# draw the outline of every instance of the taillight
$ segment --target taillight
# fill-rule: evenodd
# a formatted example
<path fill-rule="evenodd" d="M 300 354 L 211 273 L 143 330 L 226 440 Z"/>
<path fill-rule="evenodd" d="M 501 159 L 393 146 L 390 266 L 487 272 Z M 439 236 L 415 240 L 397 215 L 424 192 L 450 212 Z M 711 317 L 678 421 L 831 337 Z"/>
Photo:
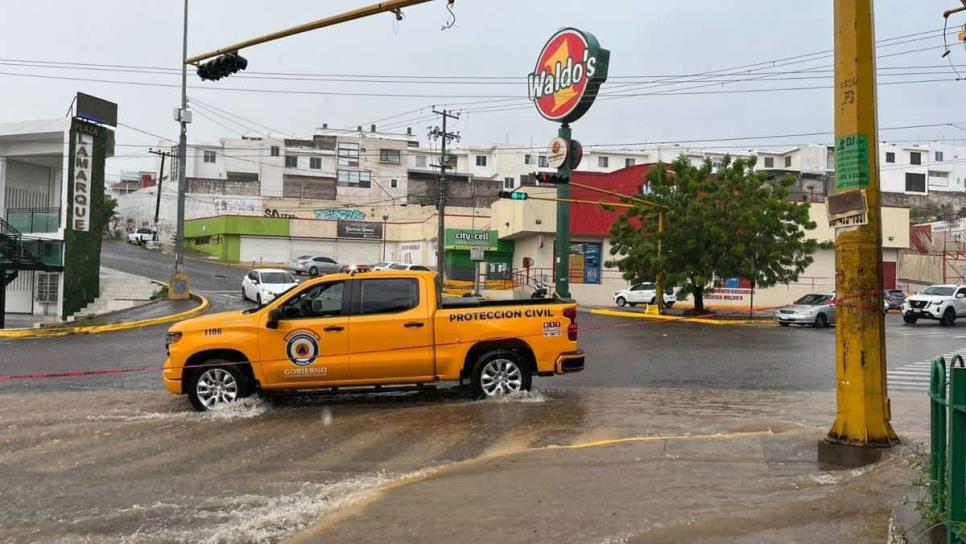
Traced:
<path fill-rule="evenodd" d="M 567 317 L 570 321 L 570 322 L 567 328 L 568 338 L 569 341 L 577 341 L 578 335 L 578 326 L 576 321 L 577 315 L 576 308 L 566 308 L 563 312 L 564 317 Z"/>

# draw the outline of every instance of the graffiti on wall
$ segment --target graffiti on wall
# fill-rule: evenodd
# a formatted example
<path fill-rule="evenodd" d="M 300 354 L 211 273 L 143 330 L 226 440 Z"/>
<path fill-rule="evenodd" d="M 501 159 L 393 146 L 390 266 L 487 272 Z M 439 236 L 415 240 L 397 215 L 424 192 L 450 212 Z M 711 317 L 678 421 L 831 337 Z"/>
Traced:
<path fill-rule="evenodd" d="M 315 209 L 314 214 L 316 219 L 350 221 L 358 221 L 363 220 L 367 217 L 366 213 L 360 210 L 352 209 Z"/>

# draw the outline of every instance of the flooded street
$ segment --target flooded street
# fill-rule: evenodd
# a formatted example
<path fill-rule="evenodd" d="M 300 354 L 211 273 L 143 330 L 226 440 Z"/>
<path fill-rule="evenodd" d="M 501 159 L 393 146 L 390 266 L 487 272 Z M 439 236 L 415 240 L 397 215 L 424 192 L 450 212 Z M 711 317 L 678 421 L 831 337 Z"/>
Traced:
<path fill-rule="evenodd" d="M 422 472 L 461 461 L 488 458 L 545 446 L 562 446 L 635 436 L 775 431 L 794 429 L 820 430 L 831 422 L 834 406 L 832 393 L 723 390 L 696 391 L 683 389 L 547 388 L 521 398 L 473 403 L 458 391 L 263 400 L 253 399 L 224 412 L 201 414 L 190 411 L 184 399 L 149 390 L 116 390 L 0 395 L 0 478 L 6 487 L 0 503 L 3 520 L 0 540 L 10 542 L 275 542 L 318 523 L 326 514 L 364 498 L 369 491 L 395 480 L 418 477 Z M 896 428 L 921 439 L 926 431 L 915 426 L 928 408 L 921 395 L 899 394 L 893 401 L 901 415 Z"/>

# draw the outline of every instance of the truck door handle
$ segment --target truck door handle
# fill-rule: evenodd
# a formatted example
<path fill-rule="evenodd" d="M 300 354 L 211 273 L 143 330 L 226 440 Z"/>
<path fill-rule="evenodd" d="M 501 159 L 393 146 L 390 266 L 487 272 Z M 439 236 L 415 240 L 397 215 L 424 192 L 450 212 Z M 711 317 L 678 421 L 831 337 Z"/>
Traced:
<path fill-rule="evenodd" d="M 339 332 L 344 330 L 344 327 L 340 326 L 329 326 L 324 328 L 324 331 L 329 332 Z"/>
<path fill-rule="evenodd" d="M 419 328 L 424 326 L 424 323 L 420 322 L 409 322 L 404 324 L 404 327 L 409 328 Z"/>

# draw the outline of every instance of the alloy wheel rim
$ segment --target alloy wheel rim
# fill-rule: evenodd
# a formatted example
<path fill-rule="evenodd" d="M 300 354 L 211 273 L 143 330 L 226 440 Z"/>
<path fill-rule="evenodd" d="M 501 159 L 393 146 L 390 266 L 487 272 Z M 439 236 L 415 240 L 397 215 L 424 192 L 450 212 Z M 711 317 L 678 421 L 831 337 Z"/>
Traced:
<path fill-rule="evenodd" d="M 483 392 L 489 397 L 498 396 L 520 392 L 523 385 L 523 375 L 518 365 L 513 361 L 506 359 L 494 359 L 486 364 L 481 373 L 481 377 L 480 381 Z"/>
<path fill-rule="evenodd" d="M 238 394 L 238 385 L 233 375 L 224 369 L 216 368 L 205 371 L 197 381 L 196 390 L 198 398 L 206 408 L 213 408 L 222 405 L 229 404 L 237 400 Z"/>

